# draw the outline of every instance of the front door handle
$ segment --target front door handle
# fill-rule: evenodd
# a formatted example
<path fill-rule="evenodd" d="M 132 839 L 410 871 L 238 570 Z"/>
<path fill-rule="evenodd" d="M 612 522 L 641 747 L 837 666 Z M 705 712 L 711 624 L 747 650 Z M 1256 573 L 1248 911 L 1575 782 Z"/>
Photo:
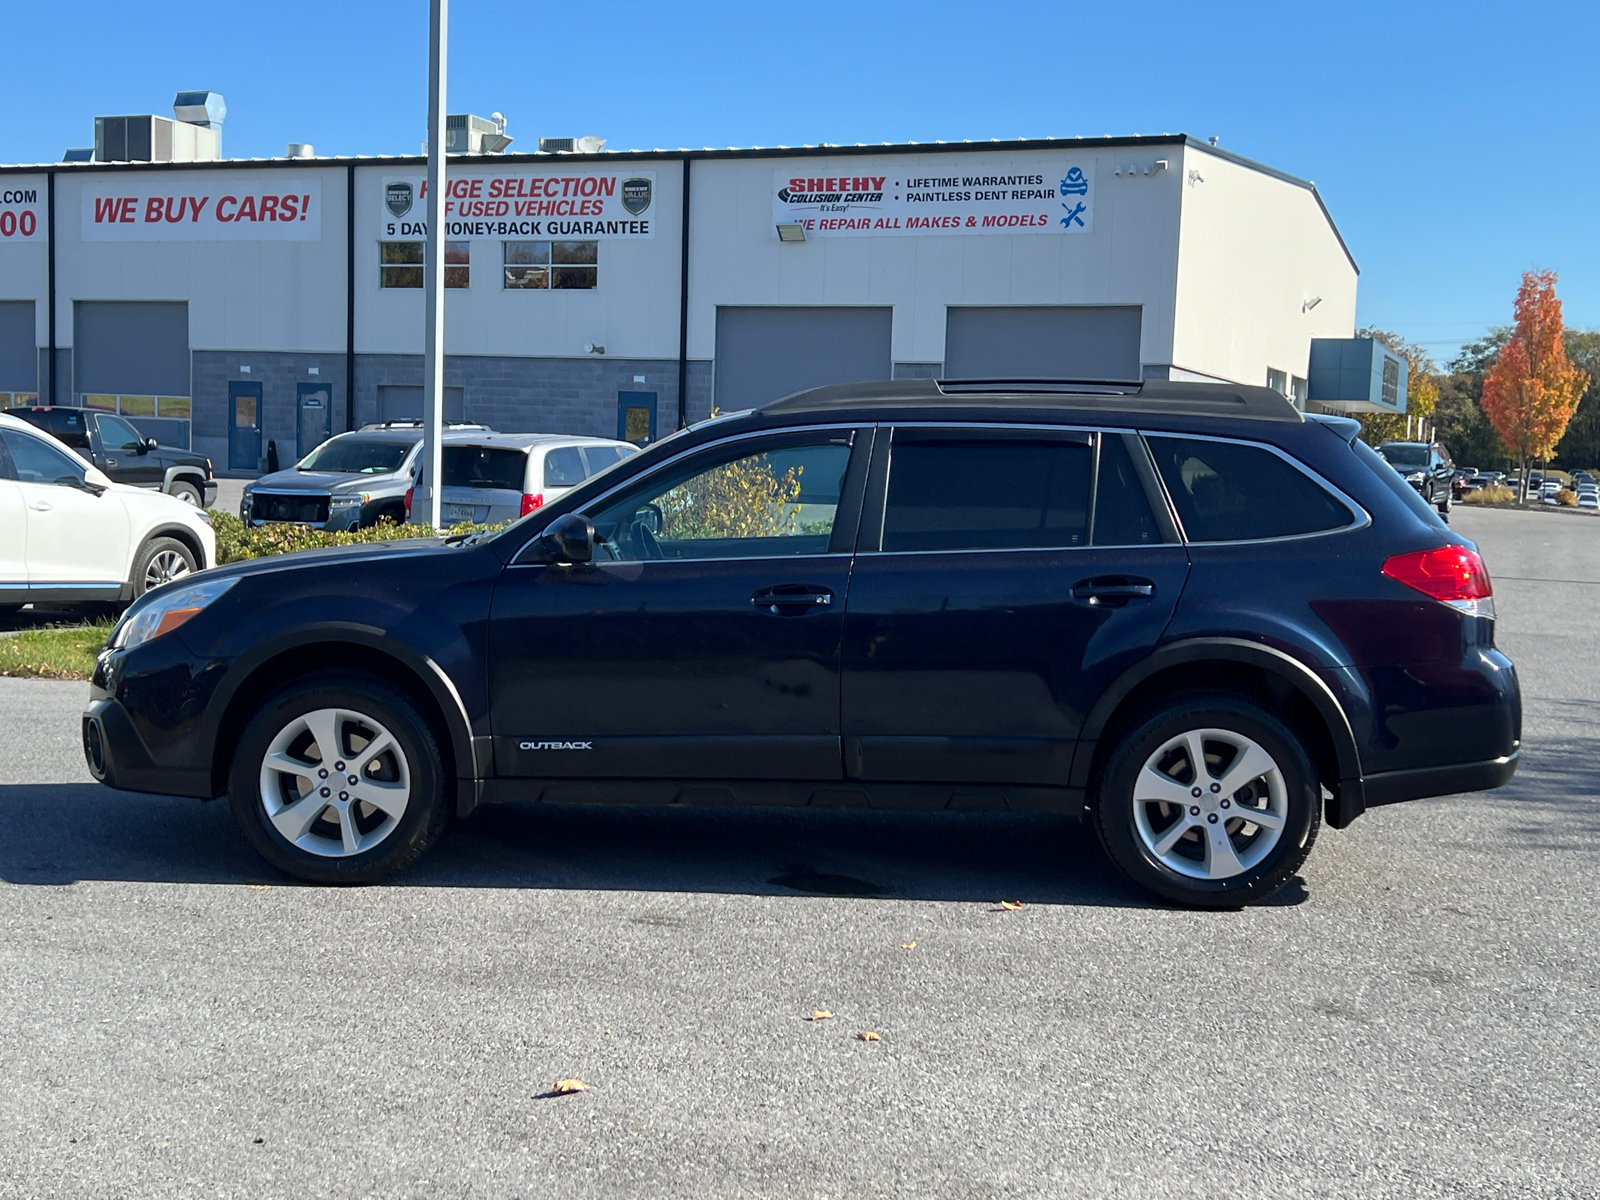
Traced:
<path fill-rule="evenodd" d="M 784 584 L 759 589 L 751 595 L 751 601 L 754 608 L 767 610 L 774 615 L 787 616 L 797 616 L 831 606 L 834 596 L 831 590 L 820 586 L 804 584 Z"/>
<path fill-rule="evenodd" d="M 114 467 L 118 465 L 118 460 L 114 458 L 106 458 L 106 464 L 111 467 Z"/>
<path fill-rule="evenodd" d="M 53 506 L 47 502 L 41 501 L 37 501 L 31 506 L 35 511 L 42 512 L 47 512 L 52 511 Z"/>
<path fill-rule="evenodd" d="M 1149 598 L 1154 595 L 1155 587 L 1153 581 L 1144 578 L 1125 576 L 1103 576 L 1077 582 L 1071 590 L 1074 598 L 1091 606 L 1121 607 L 1133 600 Z"/>

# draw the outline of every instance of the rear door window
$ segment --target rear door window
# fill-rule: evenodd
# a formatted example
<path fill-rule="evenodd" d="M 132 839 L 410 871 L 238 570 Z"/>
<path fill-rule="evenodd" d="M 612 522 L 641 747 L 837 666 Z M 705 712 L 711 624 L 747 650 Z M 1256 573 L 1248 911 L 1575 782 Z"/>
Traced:
<path fill-rule="evenodd" d="M 575 445 L 552 449 L 546 453 L 544 461 L 544 487 L 571 487 L 582 483 L 588 474 L 581 449 Z"/>
<path fill-rule="evenodd" d="M 88 451 L 90 447 L 87 414 L 81 410 L 62 407 L 55 407 L 33 418 L 35 423 L 68 446 L 78 450 Z"/>
<path fill-rule="evenodd" d="M 894 435 L 883 528 L 882 549 L 887 552 L 1071 547 L 1085 545 L 1093 450 L 1089 435 L 1044 439 L 1020 436 L 1015 441 L 974 433 L 970 438 L 939 431 L 897 430 Z"/>
<path fill-rule="evenodd" d="M 1096 546 L 1127 546 L 1159 544 L 1164 540 L 1142 482 L 1137 474 L 1123 435 L 1107 433 L 1102 435 L 1102 442 L 1092 539 Z"/>
<path fill-rule="evenodd" d="M 1344 528 L 1357 519 L 1349 507 L 1292 463 L 1265 447 L 1234 442 L 1157 436 L 1147 440 L 1189 542 L 1248 541 L 1304 535 Z"/>

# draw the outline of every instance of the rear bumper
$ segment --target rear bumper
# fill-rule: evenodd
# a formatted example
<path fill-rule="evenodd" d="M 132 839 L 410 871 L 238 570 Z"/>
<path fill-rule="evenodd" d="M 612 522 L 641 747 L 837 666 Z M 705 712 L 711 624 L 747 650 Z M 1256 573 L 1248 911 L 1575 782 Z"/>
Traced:
<path fill-rule="evenodd" d="M 156 764 L 121 703 L 114 698 L 109 697 L 92 701 L 82 716 L 82 739 L 86 760 L 91 774 L 102 783 L 122 790 L 210 798 L 211 790 L 208 772 L 167 768 Z"/>
<path fill-rule="evenodd" d="M 1423 798 L 1495 789 L 1510 781 L 1517 768 L 1520 752 L 1519 747 L 1507 756 L 1473 762 L 1370 774 L 1364 778 L 1364 799 L 1368 808 Z"/>

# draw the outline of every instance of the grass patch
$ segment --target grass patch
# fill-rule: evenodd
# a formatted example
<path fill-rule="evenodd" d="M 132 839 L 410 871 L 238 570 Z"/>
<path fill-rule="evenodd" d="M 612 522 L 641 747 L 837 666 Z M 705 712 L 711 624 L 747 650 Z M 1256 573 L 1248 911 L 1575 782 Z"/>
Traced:
<path fill-rule="evenodd" d="M 1489 486 L 1475 491 L 1469 491 L 1462 496 L 1461 502 L 1468 504 L 1498 504 L 1515 502 L 1516 494 L 1514 490 L 1509 488 Z"/>
<path fill-rule="evenodd" d="M 113 623 L 107 619 L 88 626 L 59 626 L 31 629 L 0 638 L 0 677 L 16 677 L 87 681 L 92 677 L 95 660 L 110 634 Z"/>

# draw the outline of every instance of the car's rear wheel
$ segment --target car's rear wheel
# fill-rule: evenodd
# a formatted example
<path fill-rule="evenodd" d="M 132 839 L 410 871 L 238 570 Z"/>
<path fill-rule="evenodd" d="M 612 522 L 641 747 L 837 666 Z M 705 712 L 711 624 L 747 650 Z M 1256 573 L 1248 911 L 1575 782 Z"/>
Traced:
<path fill-rule="evenodd" d="M 135 599 L 155 588 L 192 574 L 198 568 L 193 550 L 174 538 L 157 537 L 146 543 L 135 558 L 131 582 L 132 594 Z"/>
<path fill-rule="evenodd" d="M 1182 694 L 1143 714 L 1118 740 L 1098 777 L 1094 805 L 1097 828 L 1109 855 L 1136 883 L 1166 898 L 1199 908 L 1235 908 L 1268 897 L 1292 877 L 1308 855 L 1319 826 L 1320 792 L 1317 774 L 1301 741 L 1282 721 L 1254 702 L 1232 692 Z"/>
<path fill-rule="evenodd" d="M 272 695 L 260 707 L 241 736 L 230 772 L 230 804 L 242 833 L 268 862 L 296 878 L 316 883 L 373 883 L 418 858 L 443 832 L 450 810 L 438 738 L 414 706 L 380 679 L 356 673 L 315 675 Z"/>
<path fill-rule="evenodd" d="M 203 495 L 199 487 L 192 483 L 184 481 L 175 481 L 168 494 L 196 508 L 202 508 L 204 504 Z"/>

